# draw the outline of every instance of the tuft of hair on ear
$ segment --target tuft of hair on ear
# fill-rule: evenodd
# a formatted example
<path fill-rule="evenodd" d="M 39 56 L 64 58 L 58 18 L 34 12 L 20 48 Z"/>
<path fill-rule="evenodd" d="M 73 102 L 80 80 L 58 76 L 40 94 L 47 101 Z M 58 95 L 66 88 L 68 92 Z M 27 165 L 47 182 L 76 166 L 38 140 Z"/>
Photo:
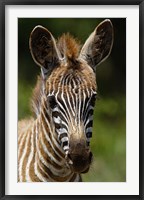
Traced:
<path fill-rule="evenodd" d="M 62 56 L 62 57 L 66 59 L 69 64 L 69 62 L 71 63 L 76 62 L 77 59 L 79 55 L 80 50 L 80 46 L 81 46 L 79 41 L 72 36 L 71 37 L 70 33 L 65 33 L 67 34 L 63 34 L 58 40 L 58 41 L 57 45 L 60 52 Z"/>

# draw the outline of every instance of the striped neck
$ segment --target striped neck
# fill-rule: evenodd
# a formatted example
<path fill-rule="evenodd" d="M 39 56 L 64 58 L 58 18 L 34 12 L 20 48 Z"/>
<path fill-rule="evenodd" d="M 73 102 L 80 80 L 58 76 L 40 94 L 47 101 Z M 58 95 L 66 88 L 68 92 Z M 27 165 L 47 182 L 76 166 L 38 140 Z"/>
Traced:
<path fill-rule="evenodd" d="M 60 182 L 69 181 L 78 181 L 80 176 L 77 174 L 72 172 L 68 166 L 67 165 L 65 157 L 65 153 L 61 147 L 55 132 L 53 126 L 51 118 L 48 114 L 47 112 L 48 112 L 45 106 L 44 105 L 40 115 L 36 121 L 35 120 L 36 128 L 35 130 L 36 134 L 36 145 L 35 166 L 35 171 L 37 175 L 40 180 L 45 182 L 50 181 Z"/>

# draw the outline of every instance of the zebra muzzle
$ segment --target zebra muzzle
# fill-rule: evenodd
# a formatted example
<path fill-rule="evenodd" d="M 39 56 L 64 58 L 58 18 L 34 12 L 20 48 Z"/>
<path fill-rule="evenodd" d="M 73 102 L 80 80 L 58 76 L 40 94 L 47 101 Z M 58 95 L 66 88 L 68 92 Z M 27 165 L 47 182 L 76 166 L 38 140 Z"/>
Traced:
<path fill-rule="evenodd" d="M 78 153 L 74 152 L 70 152 L 70 150 L 67 156 L 67 162 L 70 168 L 73 172 L 80 173 L 84 173 L 88 172 L 92 159 L 92 154 L 90 150 L 86 149 L 85 150 L 77 152 Z"/>

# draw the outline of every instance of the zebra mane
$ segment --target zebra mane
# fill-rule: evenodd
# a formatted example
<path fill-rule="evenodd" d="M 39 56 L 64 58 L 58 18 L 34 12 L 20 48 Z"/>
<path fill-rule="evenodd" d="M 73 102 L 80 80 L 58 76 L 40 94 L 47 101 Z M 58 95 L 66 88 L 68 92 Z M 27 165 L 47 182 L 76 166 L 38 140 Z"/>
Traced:
<path fill-rule="evenodd" d="M 75 60 L 79 55 L 80 50 L 80 46 L 81 46 L 79 41 L 72 36 L 68 33 L 64 34 L 58 39 L 57 46 L 63 58 L 64 56 L 67 60 L 68 61 Z"/>

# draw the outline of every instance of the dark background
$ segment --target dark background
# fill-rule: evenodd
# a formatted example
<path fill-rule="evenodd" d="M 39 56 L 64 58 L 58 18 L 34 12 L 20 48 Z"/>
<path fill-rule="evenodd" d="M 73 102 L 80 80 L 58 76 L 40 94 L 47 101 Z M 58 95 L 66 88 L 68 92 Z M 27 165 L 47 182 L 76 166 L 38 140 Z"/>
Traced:
<path fill-rule="evenodd" d="M 96 105 L 94 118 L 93 139 L 92 137 L 91 147 L 94 154 L 94 160 L 90 172 L 83 176 L 84 181 L 126 181 L 126 19 L 118 18 L 113 18 L 111 19 L 114 29 L 114 42 L 111 54 L 105 62 L 98 66 L 96 71 L 98 88 L 98 99 Z M 40 68 L 34 63 L 29 50 L 29 37 L 32 30 L 36 25 L 41 25 L 47 28 L 53 35 L 56 39 L 61 36 L 61 34 L 68 32 L 78 39 L 83 44 L 88 37 L 98 24 L 105 19 L 85 18 L 46 18 L 48 19 L 40 18 L 19 18 L 18 21 L 18 93 L 18 109 L 19 119 L 31 116 L 30 105 L 29 107 L 32 90 L 36 82 L 37 76 L 40 72 Z"/>

